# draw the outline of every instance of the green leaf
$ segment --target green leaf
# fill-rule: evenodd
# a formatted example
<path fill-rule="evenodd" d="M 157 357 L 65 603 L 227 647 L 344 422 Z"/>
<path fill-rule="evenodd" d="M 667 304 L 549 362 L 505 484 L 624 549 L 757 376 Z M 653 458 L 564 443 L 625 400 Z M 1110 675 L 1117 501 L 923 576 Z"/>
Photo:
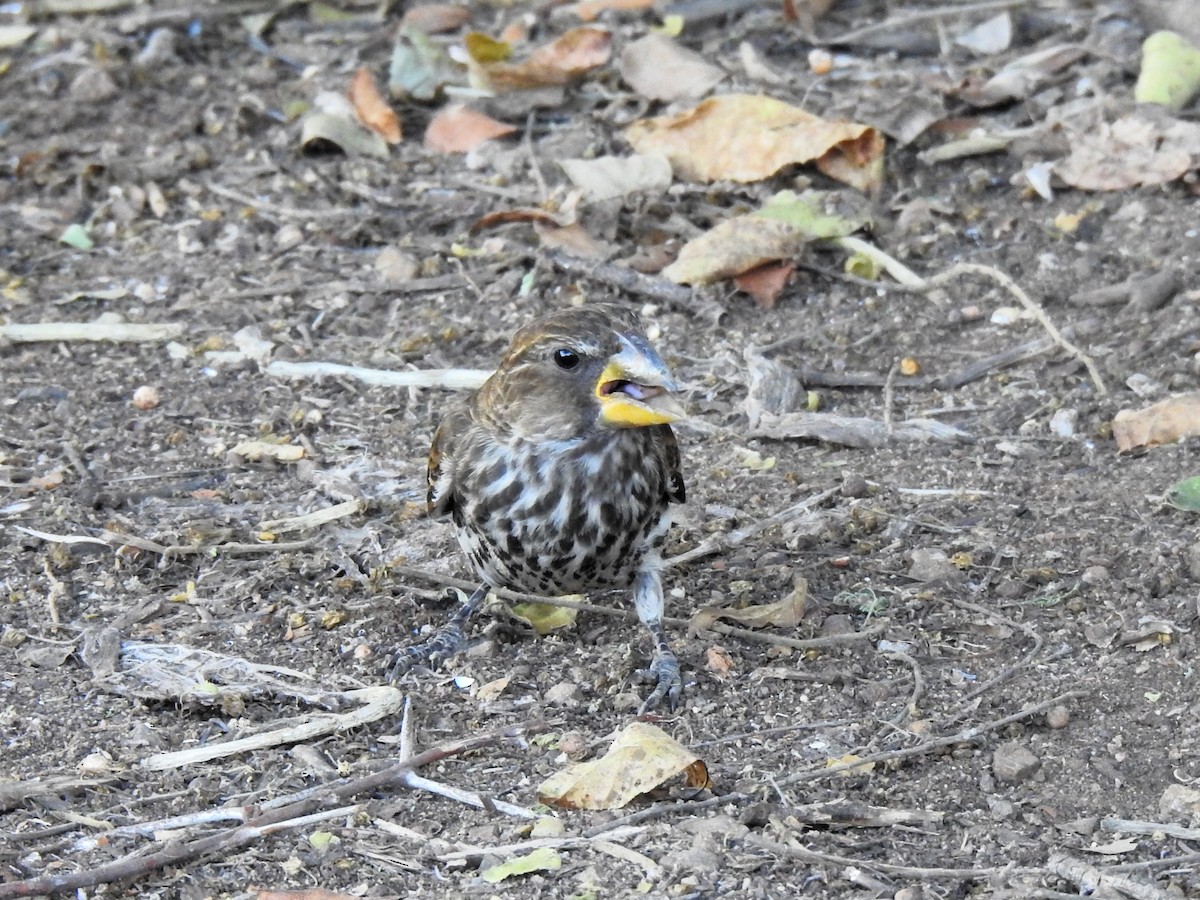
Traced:
<path fill-rule="evenodd" d="M 854 233 L 869 224 L 869 218 L 864 215 L 843 216 L 826 212 L 825 202 L 829 192 L 811 191 L 801 194 L 788 190 L 775 193 L 755 215 L 759 217 L 782 221 L 792 226 L 798 234 L 809 240 L 841 237 Z"/>
<path fill-rule="evenodd" d="M 539 848 L 523 856 L 516 857 L 483 871 L 480 877 L 487 883 L 494 884 L 515 875 L 522 875 L 540 871 L 554 871 L 562 867 L 562 858 L 558 852 L 550 848 Z"/>
<path fill-rule="evenodd" d="M 63 233 L 58 237 L 60 242 L 81 250 L 89 250 L 93 248 L 94 244 L 84 225 L 74 223 L 67 227 Z"/>
<path fill-rule="evenodd" d="M 1177 483 L 1168 490 L 1165 499 L 1167 503 L 1177 509 L 1193 512 L 1200 512 L 1200 476 L 1193 476 Z"/>

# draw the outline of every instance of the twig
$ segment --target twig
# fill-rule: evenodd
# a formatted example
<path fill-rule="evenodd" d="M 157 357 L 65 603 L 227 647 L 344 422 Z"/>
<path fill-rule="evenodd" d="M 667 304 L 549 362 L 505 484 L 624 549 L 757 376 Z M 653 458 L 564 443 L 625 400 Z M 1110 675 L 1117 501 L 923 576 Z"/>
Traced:
<path fill-rule="evenodd" d="M 1010 866 L 985 868 L 962 868 L 916 867 L 848 857 L 811 850 L 795 844 L 783 844 L 761 835 L 752 833 L 745 838 L 746 842 L 761 849 L 808 862 L 827 863 L 844 866 L 866 867 L 884 872 L 932 881 L 959 880 L 978 880 L 1008 876 L 1041 874 L 1043 870 L 1036 868 Z"/>
<path fill-rule="evenodd" d="M 919 10 L 859 28 L 825 40 L 824 43 L 834 45 L 846 45 L 853 44 L 868 36 L 883 32 L 893 32 L 924 21 L 940 19 L 951 16 L 965 15 L 1023 6 L 1028 0 L 980 0 L 980 2 L 968 3 L 960 5 L 937 7 Z"/>
<path fill-rule="evenodd" d="M 867 257 L 879 265 L 899 283 L 911 289 L 924 292 L 928 290 L 929 282 L 895 258 L 876 246 L 859 238 L 849 236 L 835 239 L 831 242 L 852 254 L 860 254 Z"/>
<path fill-rule="evenodd" d="M 929 279 L 930 286 L 939 286 L 963 274 L 976 274 L 990 278 L 1010 293 L 1034 316 L 1047 332 L 1053 341 L 1083 364 L 1087 369 L 1100 395 L 1106 395 L 1108 390 L 1094 360 L 1065 336 L 1054 324 L 1041 306 L 1034 301 L 1008 276 L 994 267 L 972 263 L 958 263 L 947 270 Z"/>
<path fill-rule="evenodd" d="M 1172 895 L 1154 886 L 1137 880 L 1129 876 L 1091 865 L 1085 861 L 1061 852 L 1053 852 L 1046 865 L 1049 871 L 1080 887 L 1080 893 L 1090 895 L 1098 892 L 1103 887 L 1113 888 L 1138 900 L 1171 900 Z"/>
<path fill-rule="evenodd" d="M 799 823 L 817 825 L 839 825 L 853 827 L 892 827 L 903 824 L 924 825 L 941 823 L 945 816 L 944 812 L 914 809 L 899 809 L 876 806 L 863 802 L 844 799 L 836 799 L 800 806 L 789 806 L 778 809 L 778 815 L 796 819 Z"/>
<path fill-rule="evenodd" d="M 717 536 L 709 539 L 692 549 L 668 558 L 664 562 L 664 568 L 679 566 L 697 559 L 717 554 L 738 545 L 762 532 L 779 525 L 786 524 L 811 509 L 838 495 L 841 490 L 839 486 L 821 492 L 753 524 L 736 530 L 726 535 Z"/>
<path fill-rule="evenodd" d="M 465 369 L 442 369 L 411 371 L 397 371 L 366 368 L 329 362 L 295 362 L 283 360 L 274 360 L 266 367 L 266 375 L 295 380 L 333 376 L 349 377 L 366 384 L 389 387 L 410 387 L 443 388 L 451 390 L 471 390 L 480 387 L 492 373 L 487 370 Z"/>
<path fill-rule="evenodd" d="M 674 815 L 686 815 L 719 806 L 742 803 L 752 799 L 751 795 L 740 792 L 731 793 L 698 801 L 675 801 L 660 803 L 607 822 L 603 822 L 585 829 L 582 833 L 583 837 L 590 838 L 619 829 Z"/>
<path fill-rule="evenodd" d="M 17 324 L 0 325 L 0 339 L 7 339 L 17 343 L 94 341 L 113 342 L 154 342 L 171 340 L 182 335 L 185 329 L 184 325 L 173 323 L 64 322 L 47 323 Z"/>
<path fill-rule="evenodd" d="M 967 715 L 971 711 L 967 706 L 971 701 L 1012 677 L 1018 672 L 1031 665 L 1042 649 L 1044 642 L 1037 630 L 1027 623 L 1022 623 L 1003 615 L 996 610 L 968 601 L 951 597 L 951 602 L 960 608 L 982 615 L 986 618 L 997 619 L 1005 624 L 1022 631 L 1033 641 L 1033 646 L 1022 659 L 976 687 L 959 699 L 958 704 L 960 708 L 958 712 L 942 720 L 939 724 L 939 729 L 945 729 Z"/>
<path fill-rule="evenodd" d="M 871 639 L 885 631 L 888 626 L 882 625 L 849 634 L 839 634 L 807 639 L 797 639 L 758 632 L 717 622 L 707 626 L 704 630 L 741 638 L 749 641 L 803 650 L 822 649 Z M 633 610 L 603 606 L 557 597 L 547 597 L 501 589 L 496 589 L 491 592 L 504 601 L 533 602 L 616 618 L 631 622 L 639 621 Z M 470 592 L 478 587 L 478 583 L 435 572 L 407 566 L 392 566 L 390 571 L 403 577 L 410 577 Z M 663 617 L 663 623 L 672 627 L 689 628 L 691 620 L 675 617 Z"/>
<path fill-rule="evenodd" d="M 908 719 L 917 716 L 917 705 L 924 692 L 924 678 L 917 660 L 908 654 L 897 650 L 889 650 L 884 654 L 896 658 L 906 663 L 910 668 L 913 675 L 914 685 L 908 702 L 902 710 L 890 720 L 891 724 L 898 727 Z"/>
<path fill-rule="evenodd" d="M 791 412 L 780 414 L 761 413 L 758 426 L 750 432 L 751 436 L 780 440 L 797 439 L 809 439 L 859 448 L 876 448 L 894 445 L 898 442 L 932 440 L 946 442 L 973 443 L 975 438 L 971 434 L 953 426 L 930 419 L 910 419 L 896 424 L 889 430 L 887 423 L 864 417 L 839 416 L 828 413 Z"/>
<path fill-rule="evenodd" d="M 1130 820 L 1109 817 L 1101 818 L 1100 827 L 1104 830 L 1119 833 L 1145 834 L 1150 835 L 1161 833 L 1170 837 L 1182 840 L 1200 840 L 1200 828 L 1189 828 L 1168 823 L 1164 823 Z"/>
<path fill-rule="evenodd" d="M 853 761 L 832 766 L 815 766 L 779 779 L 780 785 L 787 786 L 821 780 L 844 771 L 860 768 L 869 764 L 924 755 L 938 748 L 971 741 L 984 734 L 1036 715 L 1056 705 L 1086 696 L 1086 691 L 1069 691 L 1046 700 L 1026 707 L 1016 713 L 997 720 L 964 729 L 952 735 L 928 740 L 911 747 L 865 755 Z"/>
<path fill-rule="evenodd" d="M 554 250 L 546 253 L 544 257 L 561 270 L 586 277 L 619 289 L 679 308 L 686 308 L 692 303 L 693 289 L 660 278 L 646 275 L 626 266 L 613 263 L 601 263 L 572 256 L 561 251 Z"/>
<path fill-rule="evenodd" d="M 356 796 L 407 785 L 411 772 L 440 760 L 487 746 L 500 740 L 543 731 L 548 727 L 544 722 L 536 721 L 486 732 L 437 745 L 407 760 L 368 776 L 324 785 L 317 791 L 308 791 L 304 799 L 270 809 L 248 819 L 243 826 L 198 839 L 178 841 L 150 854 L 135 852 L 108 863 L 86 870 L 42 876 L 0 884 L 0 900 L 74 891 L 145 875 L 164 868 L 220 855 L 227 855 L 258 840 L 277 829 L 293 826 L 327 806 L 340 804 Z"/>

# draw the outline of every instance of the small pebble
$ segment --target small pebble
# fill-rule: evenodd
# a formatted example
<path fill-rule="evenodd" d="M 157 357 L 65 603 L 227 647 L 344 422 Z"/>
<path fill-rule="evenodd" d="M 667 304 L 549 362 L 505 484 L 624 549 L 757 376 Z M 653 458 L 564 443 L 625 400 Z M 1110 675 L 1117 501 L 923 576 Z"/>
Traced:
<path fill-rule="evenodd" d="M 1048 726 L 1052 729 L 1059 730 L 1066 727 L 1070 721 L 1070 714 L 1068 708 L 1062 705 L 1057 705 L 1048 710 L 1046 714 L 1046 719 Z"/>
<path fill-rule="evenodd" d="M 132 405 L 139 410 L 148 410 L 156 408 L 160 403 L 160 394 L 156 387 L 144 385 L 137 388 L 134 393 L 132 399 Z"/>
<path fill-rule="evenodd" d="M 1094 565 L 1086 568 L 1081 575 L 1081 580 L 1084 584 L 1093 586 L 1107 583 L 1110 579 L 1110 575 L 1109 571 L 1106 567 L 1098 565 Z"/>
<path fill-rule="evenodd" d="M 1075 435 L 1078 414 L 1077 410 L 1064 408 L 1056 411 L 1049 421 L 1049 429 L 1052 434 L 1061 438 L 1069 438 Z"/>
<path fill-rule="evenodd" d="M 573 682 L 560 682 L 546 691 L 544 699 L 548 705 L 571 706 L 578 704 L 583 698 L 579 685 Z"/>
<path fill-rule="evenodd" d="M 858 474 L 848 473 L 844 478 L 840 488 L 840 492 L 844 497 L 851 498 L 862 498 L 868 495 L 870 488 L 865 478 Z"/>
<path fill-rule="evenodd" d="M 572 760 L 578 761 L 582 759 L 588 754 L 588 741 L 582 733 L 575 731 L 571 731 L 563 734 L 558 743 L 559 750 Z"/>
<path fill-rule="evenodd" d="M 1016 742 L 1005 742 L 997 747 L 993 754 L 993 773 L 998 781 L 1010 783 L 1020 783 L 1032 776 L 1040 767 L 1040 760 L 1025 746 Z"/>

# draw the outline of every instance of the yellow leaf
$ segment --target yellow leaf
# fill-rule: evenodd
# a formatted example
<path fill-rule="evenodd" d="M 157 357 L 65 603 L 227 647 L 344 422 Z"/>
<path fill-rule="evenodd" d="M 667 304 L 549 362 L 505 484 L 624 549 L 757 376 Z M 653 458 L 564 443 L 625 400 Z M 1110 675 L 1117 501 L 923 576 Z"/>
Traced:
<path fill-rule="evenodd" d="M 552 776 L 538 787 L 541 802 L 569 808 L 586 809 L 618 809 L 682 772 L 688 787 L 701 788 L 710 786 L 707 768 L 700 759 L 656 726 L 635 720 L 620 732 L 607 753 L 601 759 L 575 764 Z"/>

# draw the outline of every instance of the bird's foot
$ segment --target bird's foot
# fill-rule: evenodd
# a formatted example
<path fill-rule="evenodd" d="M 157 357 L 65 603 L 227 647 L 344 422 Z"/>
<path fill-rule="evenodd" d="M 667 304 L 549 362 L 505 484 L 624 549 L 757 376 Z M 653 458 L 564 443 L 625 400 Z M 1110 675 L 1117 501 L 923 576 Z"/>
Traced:
<path fill-rule="evenodd" d="M 673 653 L 668 649 L 660 648 L 656 652 L 648 671 L 657 685 L 642 705 L 638 715 L 644 715 L 658 707 L 665 697 L 669 710 L 673 712 L 678 706 L 682 697 L 683 686 L 679 664 Z"/>
<path fill-rule="evenodd" d="M 452 620 L 428 639 L 421 643 L 396 652 L 390 665 L 387 676 L 389 682 L 395 682 L 412 669 L 423 665 L 434 670 L 448 659 L 464 649 L 466 642 L 466 636 L 461 623 Z"/>

